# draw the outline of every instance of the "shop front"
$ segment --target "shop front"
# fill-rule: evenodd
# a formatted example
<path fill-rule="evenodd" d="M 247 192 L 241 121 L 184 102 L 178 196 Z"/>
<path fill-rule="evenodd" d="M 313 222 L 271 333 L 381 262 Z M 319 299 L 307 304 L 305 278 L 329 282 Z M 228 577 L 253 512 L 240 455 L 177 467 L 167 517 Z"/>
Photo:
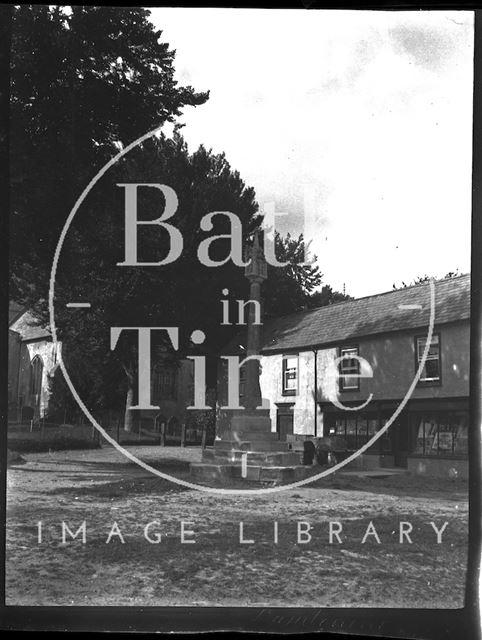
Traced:
<path fill-rule="evenodd" d="M 359 468 L 390 467 L 404 468 L 417 473 L 465 475 L 467 471 L 469 415 L 467 398 L 446 400 L 410 400 L 379 439 L 352 464 Z M 338 436 L 345 440 L 347 451 L 352 452 L 358 450 L 379 432 L 393 416 L 399 405 L 398 401 L 371 402 L 370 410 L 361 411 L 351 410 L 341 411 L 332 405 L 320 404 L 320 408 L 323 413 L 323 436 L 328 437 Z"/>

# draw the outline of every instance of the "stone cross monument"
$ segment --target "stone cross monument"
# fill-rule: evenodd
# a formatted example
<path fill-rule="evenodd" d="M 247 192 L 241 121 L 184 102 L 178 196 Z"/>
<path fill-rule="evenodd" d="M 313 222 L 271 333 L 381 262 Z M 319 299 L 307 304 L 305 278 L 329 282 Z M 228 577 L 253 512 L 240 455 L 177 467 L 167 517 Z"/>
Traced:
<path fill-rule="evenodd" d="M 259 361 L 254 358 L 242 365 L 246 368 L 245 389 L 244 396 L 241 400 L 242 410 L 233 410 L 231 420 L 231 431 L 234 437 L 241 438 L 252 435 L 253 430 L 257 433 L 262 432 L 269 433 L 271 429 L 271 422 L 269 416 L 269 408 L 262 409 L 263 401 L 260 386 L 260 368 Z M 247 344 L 246 357 L 255 356 L 260 354 L 262 324 L 256 322 L 257 316 L 257 308 L 261 307 L 261 284 L 267 277 L 267 263 L 259 242 L 259 233 L 255 233 L 253 245 L 247 250 L 248 263 L 245 268 L 245 275 L 250 283 L 250 296 L 249 313 L 247 327 Z"/>
<path fill-rule="evenodd" d="M 267 279 L 267 265 L 265 257 L 259 243 L 259 233 L 257 232 L 254 237 L 254 241 L 252 246 L 247 252 L 247 258 L 250 259 L 245 268 L 245 275 L 250 283 L 250 301 L 247 331 L 247 356 L 259 355 L 261 342 L 261 333 L 262 325 L 256 323 L 256 305 L 261 306 L 261 286 L 263 281 Z M 243 397 L 243 405 L 246 409 L 253 410 L 260 406 L 262 402 L 259 379 L 259 365 L 258 361 L 253 359 L 245 364 L 246 372 L 245 399 Z"/>
<path fill-rule="evenodd" d="M 260 366 L 258 360 L 253 358 L 244 364 L 246 372 L 245 393 L 240 402 L 241 409 L 230 410 L 229 427 L 223 431 L 221 439 L 217 439 L 212 448 L 206 448 L 203 452 L 202 463 L 191 463 L 191 475 L 198 479 L 221 480 L 231 478 L 238 478 L 260 482 L 281 482 L 292 481 L 304 477 L 309 468 L 301 466 L 299 455 L 291 450 L 289 443 L 279 440 L 279 434 L 272 430 L 269 408 L 266 408 L 267 401 L 263 401 L 260 386 Z M 257 321 L 257 309 L 261 302 L 261 284 L 267 277 L 267 264 L 256 232 L 252 246 L 247 250 L 247 258 L 251 258 L 245 269 L 245 275 L 250 283 L 250 299 L 249 312 L 247 327 L 247 350 L 246 357 L 260 355 L 262 323 Z"/>

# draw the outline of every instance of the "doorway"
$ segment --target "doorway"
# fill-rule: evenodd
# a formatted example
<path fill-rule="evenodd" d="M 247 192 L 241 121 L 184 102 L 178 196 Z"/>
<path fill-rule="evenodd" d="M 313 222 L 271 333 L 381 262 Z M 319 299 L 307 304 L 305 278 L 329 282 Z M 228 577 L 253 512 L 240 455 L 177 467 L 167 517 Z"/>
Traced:
<path fill-rule="evenodd" d="M 278 437 L 280 441 L 286 441 L 287 435 L 293 434 L 294 430 L 294 413 L 293 411 L 294 403 L 277 403 L 277 417 L 276 422 Z"/>

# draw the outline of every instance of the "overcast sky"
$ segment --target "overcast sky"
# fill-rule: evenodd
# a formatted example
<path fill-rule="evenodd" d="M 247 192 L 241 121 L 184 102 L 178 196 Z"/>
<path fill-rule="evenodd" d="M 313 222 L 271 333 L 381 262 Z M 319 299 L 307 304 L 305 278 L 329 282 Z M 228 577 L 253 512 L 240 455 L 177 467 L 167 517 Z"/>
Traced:
<path fill-rule="evenodd" d="M 232 167 L 238 170 L 247 184 L 254 187 L 261 209 L 266 202 L 275 202 L 276 211 L 289 213 L 280 223 L 280 231 L 301 232 L 304 212 L 316 220 L 313 245 L 325 282 L 356 297 L 392 289 L 392 283 L 408 282 L 422 274 L 441 276 L 452 270 L 470 271 L 473 12 L 403 12 L 199 9 L 152 9 L 152 20 L 163 32 L 162 39 L 177 51 L 175 65 L 179 82 L 212 92 L 206 105 L 186 109 L 181 120 L 185 125 L 183 133 L 192 152 L 201 143 L 215 152 L 224 151 Z"/>

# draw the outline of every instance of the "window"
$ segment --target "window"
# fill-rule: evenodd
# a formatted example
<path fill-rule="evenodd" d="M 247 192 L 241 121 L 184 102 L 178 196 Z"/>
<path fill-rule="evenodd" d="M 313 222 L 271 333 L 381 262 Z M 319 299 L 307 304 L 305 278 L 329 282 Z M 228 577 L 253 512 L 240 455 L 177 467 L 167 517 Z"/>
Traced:
<path fill-rule="evenodd" d="M 283 395 L 296 395 L 298 388 L 298 356 L 283 356 L 282 381 L 282 391 Z"/>
<path fill-rule="evenodd" d="M 168 368 L 161 368 L 156 371 L 154 382 L 154 394 L 162 399 L 169 400 L 176 399 L 177 385 L 177 380 L 176 371 Z"/>
<path fill-rule="evenodd" d="M 37 354 L 33 359 L 31 363 L 30 378 L 30 393 L 33 395 L 39 395 L 41 391 L 41 387 L 43 370 L 43 364 L 42 359 Z"/>
<path fill-rule="evenodd" d="M 344 347 L 340 349 L 340 353 L 339 357 L 344 359 L 339 361 L 340 390 L 344 391 L 347 390 L 359 390 L 359 384 L 360 364 L 357 358 L 358 354 L 358 347 Z"/>
<path fill-rule="evenodd" d="M 437 334 L 432 336 L 432 338 L 423 369 L 421 373 L 420 380 L 421 383 L 430 384 L 435 384 L 440 383 L 440 374 L 441 370 L 440 363 L 440 338 Z M 416 337 L 416 370 L 417 370 L 423 358 L 424 351 L 426 344 L 426 337 Z"/>
<path fill-rule="evenodd" d="M 468 412 L 435 412 L 433 413 L 415 413 L 412 418 L 416 429 L 416 441 L 414 453 L 426 456 L 440 456 L 444 457 L 457 456 L 467 457 L 468 451 Z"/>
<path fill-rule="evenodd" d="M 339 436 L 345 439 L 348 450 L 354 450 L 358 449 L 374 436 L 379 429 L 379 425 L 378 418 L 371 414 L 360 414 L 348 416 L 337 414 L 333 422 L 333 425 L 330 430 L 330 435 L 334 435 Z"/>

